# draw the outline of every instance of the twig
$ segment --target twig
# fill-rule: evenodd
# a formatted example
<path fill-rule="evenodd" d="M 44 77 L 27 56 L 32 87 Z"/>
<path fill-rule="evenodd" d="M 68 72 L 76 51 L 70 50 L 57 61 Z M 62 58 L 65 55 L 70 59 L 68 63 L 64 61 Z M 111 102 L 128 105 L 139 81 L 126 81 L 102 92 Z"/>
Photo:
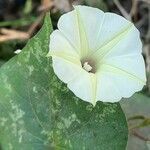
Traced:
<path fill-rule="evenodd" d="M 139 115 L 135 115 L 137 116 L 130 117 L 127 119 L 128 121 L 137 120 L 144 120 L 145 118 L 145 116 Z"/>
<path fill-rule="evenodd" d="M 41 11 L 39 12 L 43 11 L 47 11 L 51 9 L 53 5 L 50 3 L 46 6 L 41 5 L 38 9 L 38 11 Z"/>
<path fill-rule="evenodd" d="M 130 130 L 141 128 L 148 127 L 150 126 L 150 118 L 142 118 L 145 116 L 141 117 L 143 116 L 139 117 L 141 116 L 136 116 L 134 117 L 133 117 L 129 120 L 127 121 L 137 120 L 141 120 L 142 122 L 138 124 L 136 123 L 137 124 L 131 127 L 130 125 L 129 131 Z"/>
<path fill-rule="evenodd" d="M 130 12 L 130 16 L 132 17 L 133 16 L 134 17 L 134 21 L 137 21 L 137 9 L 138 1 L 136 0 L 132 0 L 132 6 Z"/>
<path fill-rule="evenodd" d="M 148 8 L 148 30 L 146 31 L 148 31 L 146 35 L 146 38 L 147 42 L 150 42 L 150 5 Z"/>
<path fill-rule="evenodd" d="M 42 5 L 45 6 L 46 6 L 50 3 L 52 3 L 52 0 L 41 0 Z"/>
<path fill-rule="evenodd" d="M 73 1 L 71 0 L 54 0 L 54 4 L 55 8 L 64 12 L 68 12 L 72 10 L 73 10 L 73 6 L 72 5 Z"/>
<path fill-rule="evenodd" d="M 125 18 L 130 21 L 132 21 L 130 14 L 127 13 L 127 12 L 123 7 L 118 0 L 114 0 L 114 2 L 117 7 Z"/>
<path fill-rule="evenodd" d="M 30 36 L 32 36 L 35 30 L 40 23 L 43 19 L 44 15 L 45 17 L 45 12 L 42 12 L 41 14 L 37 19 L 30 27 L 27 32 Z"/>
<path fill-rule="evenodd" d="M 0 33 L 3 35 L 0 35 L 0 42 L 3 42 L 11 40 L 15 40 L 20 39 L 21 40 L 25 40 L 31 37 L 30 36 L 28 33 L 15 30 L 13 30 L 2 28 L 0 31 Z"/>
<path fill-rule="evenodd" d="M 0 42 L 3 42 L 13 40 L 26 40 L 30 38 L 33 34 L 37 27 L 39 25 L 43 18 L 45 14 L 45 12 L 42 12 L 41 14 L 37 19 L 30 27 L 27 32 L 24 32 L 16 30 L 6 29 L 4 28 L 0 30 L 1 35 L 0 36 Z"/>
<path fill-rule="evenodd" d="M 53 0 L 41 0 L 41 5 L 38 9 L 38 11 L 47 11 L 51 9 L 54 5 L 54 4 Z"/>
<path fill-rule="evenodd" d="M 147 137 L 145 137 L 136 131 L 134 129 L 133 131 L 132 129 L 131 134 L 137 137 L 142 140 L 148 142 L 146 141 L 150 141 L 150 139 Z"/>
<path fill-rule="evenodd" d="M 144 48 L 143 49 L 143 53 L 145 54 L 146 60 L 146 66 L 147 64 L 146 71 L 149 72 L 150 72 L 150 44 L 145 44 Z"/>
<path fill-rule="evenodd" d="M 33 34 L 35 30 L 42 20 L 44 16 L 45 13 L 43 12 L 37 19 L 30 27 L 27 32 L 23 32 L 21 31 L 8 29 L 2 28 L 0 31 L 1 35 L 0 36 L 0 42 L 3 42 L 13 40 L 26 40 L 30 38 Z"/>
<path fill-rule="evenodd" d="M 40 15 L 37 19 L 30 27 L 27 32 L 30 36 L 32 36 L 35 30 L 41 22 L 43 19 L 45 15 L 45 12 L 49 10 L 46 9 L 50 8 L 48 9 L 52 8 L 53 4 L 53 0 L 41 0 L 41 9 L 42 11 Z"/>
<path fill-rule="evenodd" d="M 150 4 L 150 1 L 148 0 L 137 0 L 143 2 Z"/>
<path fill-rule="evenodd" d="M 73 10 L 73 2 L 76 0 L 45 0 L 46 2 L 45 4 L 45 2 L 41 4 L 41 5 L 38 10 L 41 11 L 51 10 L 53 13 L 57 12 L 59 10 L 64 12 L 68 12 L 72 10 Z"/>

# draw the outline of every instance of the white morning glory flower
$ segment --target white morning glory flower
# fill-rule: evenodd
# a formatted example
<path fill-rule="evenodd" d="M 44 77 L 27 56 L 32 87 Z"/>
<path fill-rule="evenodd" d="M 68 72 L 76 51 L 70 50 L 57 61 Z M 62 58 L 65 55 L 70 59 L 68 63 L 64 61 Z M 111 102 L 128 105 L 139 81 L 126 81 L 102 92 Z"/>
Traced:
<path fill-rule="evenodd" d="M 53 66 L 54 72 L 59 78 L 61 80 L 66 83 L 68 87 L 75 95 L 83 100 L 91 103 L 95 105 L 97 101 L 108 102 L 117 102 L 123 97 L 127 98 L 136 92 L 142 89 L 146 82 L 145 67 L 144 60 L 142 56 L 142 44 L 140 38 L 139 32 L 133 24 L 122 17 L 113 13 L 105 13 L 98 9 L 85 6 L 76 6 L 73 11 L 70 12 L 61 16 L 58 23 L 58 30 L 56 30 L 51 34 L 50 41 L 50 50 L 47 56 L 52 56 Z"/>

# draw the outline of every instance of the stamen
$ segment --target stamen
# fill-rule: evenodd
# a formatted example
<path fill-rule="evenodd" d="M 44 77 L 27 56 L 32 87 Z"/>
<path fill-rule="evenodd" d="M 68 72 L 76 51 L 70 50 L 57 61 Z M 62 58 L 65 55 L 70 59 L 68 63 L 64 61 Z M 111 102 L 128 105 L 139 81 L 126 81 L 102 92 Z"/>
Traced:
<path fill-rule="evenodd" d="M 89 72 L 93 69 L 92 68 L 89 64 L 88 62 L 85 62 L 83 66 L 83 70 L 84 69 L 88 72 Z"/>

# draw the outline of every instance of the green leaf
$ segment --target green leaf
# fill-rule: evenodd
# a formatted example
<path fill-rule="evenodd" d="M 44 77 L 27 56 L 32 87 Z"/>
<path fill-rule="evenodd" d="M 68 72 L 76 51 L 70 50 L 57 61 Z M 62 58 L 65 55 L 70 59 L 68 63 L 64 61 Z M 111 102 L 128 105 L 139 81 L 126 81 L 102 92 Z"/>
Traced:
<path fill-rule="evenodd" d="M 21 53 L 2 66 L 0 70 L 0 142 L 2 150 L 49 150 L 53 149 L 58 150 L 115 150 L 125 150 L 127 142 L 128 133 L 126 120 L 123 111 L 118 103 L 111 104 L 98 102 L 95 108 L 90 104 L 78 99 L 73 93 L 69 91 L 65 84 L 62 83 L 55 75 L 52 68 L 51 62 L 52 61 L 45 57 L 48 52 L 49 40 L 50 33 L 52 32 L 52 28 L 49 16 L 48 14 L 43 27 L 39 33 L 32 39 L 28 43 Z"/>
<path fill-rule="evenodd" d="M 31 13 L 32 9 L 32 4 L 33 6 L 32 1 L 33 0 L 27 0 L 25 4 L 24 10 L 24 14 L 26 14 L 26 15 Z"/>

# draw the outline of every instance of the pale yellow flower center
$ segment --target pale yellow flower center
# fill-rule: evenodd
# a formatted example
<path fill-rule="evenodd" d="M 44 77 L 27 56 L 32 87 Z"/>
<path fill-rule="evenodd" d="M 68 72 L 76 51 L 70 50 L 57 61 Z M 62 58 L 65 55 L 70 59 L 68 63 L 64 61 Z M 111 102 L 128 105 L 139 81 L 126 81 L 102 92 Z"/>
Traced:
<path fill-rule="evenodd" d="M 84 68 L 87 72 L 91 72 L 92 70 L 92 68 L 88 62 L 85 62 L 83 65 L 83 70 Z"/>
<path fill-rule="evenodd" d="M 96 65 L 96 61 L 93 61 L 93 59 L 89 58 L 90 59 L 86 58 L 81 60 L 82 68 L 88 72 L 91 73 L 96 73 L 97 68 Z"/>

